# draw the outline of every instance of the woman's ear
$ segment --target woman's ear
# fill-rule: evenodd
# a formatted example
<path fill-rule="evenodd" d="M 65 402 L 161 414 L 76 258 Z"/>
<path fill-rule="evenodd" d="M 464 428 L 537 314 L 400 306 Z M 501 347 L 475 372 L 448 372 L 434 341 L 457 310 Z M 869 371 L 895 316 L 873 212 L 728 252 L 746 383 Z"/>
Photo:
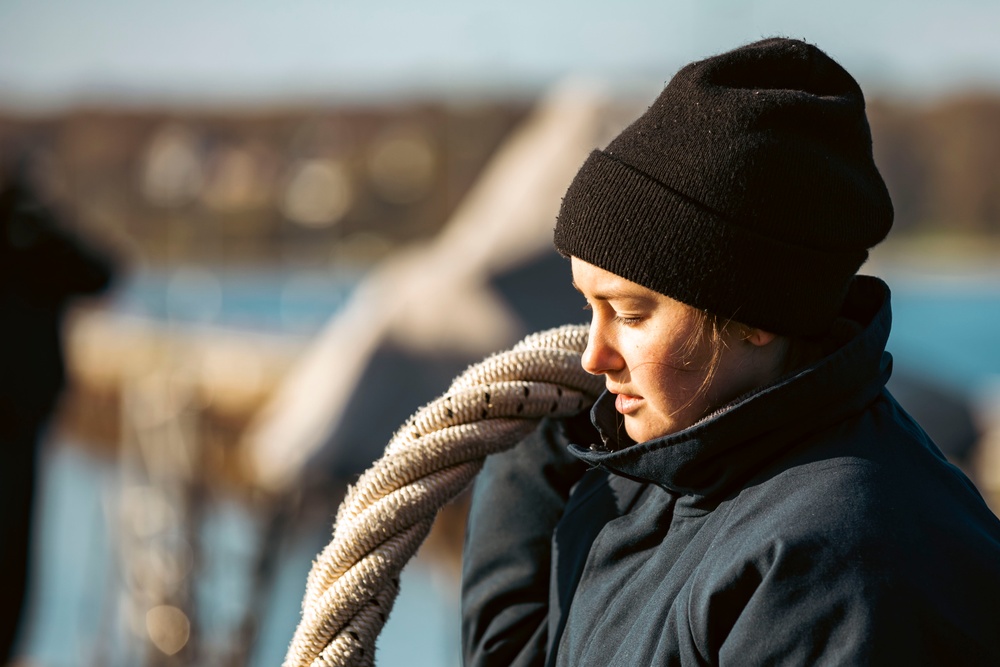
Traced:
<path fill-rule="evenodd" d="M 757 347 L 762 347 L 767 345 L 776 339 L 777 335 L 758 328 L 750 328 L 744 340 Z"/>

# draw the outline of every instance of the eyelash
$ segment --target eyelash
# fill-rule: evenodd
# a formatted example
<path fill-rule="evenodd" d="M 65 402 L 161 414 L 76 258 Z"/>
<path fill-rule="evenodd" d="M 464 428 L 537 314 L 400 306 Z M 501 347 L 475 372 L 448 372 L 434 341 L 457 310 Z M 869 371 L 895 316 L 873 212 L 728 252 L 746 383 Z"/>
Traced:
<path fill-rule="evenodd" d="M 633 326 L 639 323 L 642 318 L 636 316 L 630 317 L 626 317 L 616 314 L 614 318 L 615 322 L 628 326 Z M 583 311 L 593 311 L 592 306 L 588 303 L 583 306 Z"/>

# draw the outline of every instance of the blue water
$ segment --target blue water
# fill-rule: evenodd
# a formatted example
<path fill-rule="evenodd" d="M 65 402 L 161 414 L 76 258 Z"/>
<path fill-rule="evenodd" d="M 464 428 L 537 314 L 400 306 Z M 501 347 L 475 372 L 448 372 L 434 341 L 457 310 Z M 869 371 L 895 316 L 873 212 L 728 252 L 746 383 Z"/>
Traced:
<path fill-rule="evenodd" d="M 991 276 L 980 280 L 967 279 L 942 283 L 922 282 L 892 282 L 893 324 L 888 346 L 897 363 L 915 369 L 974 396 L 984 391 L 995 391 L 1000 380 L 1000 279 Z"/>
<path fill-rule="evenodd" d="M 113 293 L 112 306 L 116 311 L 181 324 L 200 324 L 258 331 L 313 334 L 335 313 L 340 309 L 364 273 L 358 268 L 291 270 L 232 269 L 215 271 L 200 267 L 182 267 L 170 270 L 150 271 L 129 276 Z"/>
<path fill-rule="evenodd" d="M 97 459 L 66 443 L 52 443 L 46 456 L 37 515 L 37 563 L 32 593 L 31 622 L 23 637 L 22 648 L 39 666 L 138 665 L 138 656 L 127 654 L 131 632 L 114 612 L 123 571 L 111 546 L 113 529 L 108 520 L 117 513 L 120 479 L 113 462 Z M 202 323 L 305 334 L 315 332 L 348 296 L 358 276 L 328 272 L 218 275 L 191 270 L 185 273 L 141 276 L 122 286 L 113 304 L 120 310 L 179 322 Z M 1000 388 L 1000 278 L 985 276 L 956 281 L 892 280 L 894 323 L 889 348 L 898 363 L 974 396 Z M 448 667 L 459 664 L 457 590 L 431 565 L 417 560 L 404 571 L 401 596 L 380 639 L 378 663 L 382 667 Z M 259 528 L 243 506 L 219 501 L 210 507 L 204 526 L 205 562 L 201 565 L 204 582 L 198 591 L 199 611 L 208 636 L 223 645 L 248 596 L 248 569 L 259 540 Z M 273 591 L 250 665 L 279 665 L 298 618 L 300 601 L 311 560 L 328 539 L 329 525 L 325 521 L 312 532 L 292 540 L 283 547 Z"/>
<path fill-rule="evenodd" d="M 114 462 L 95 457 L 70 442 L 50 443 L 46 451 L 36 516 L 38 557 L 21 649 L 36 664 L 51 667 L 130 667 L 141 663 L 141 649 L 117 606 L 126 577 L 113 544 L 115 527 L 108 522 L 120 512 L 120 478 Z M 250 569 L 256 549 L 260 546 L 260 527 L 243 506 L 222 500 L 209 505 L 201 533 L 203 556 L 196 594 L 202 649 L 206 655 L 222 655 L 249 594 Z M 434 565 L 418 558 L 408 565 L 401 578 L 401 593 L 377 644 L 377 664 L 384 667 L 451 667 L 459 665 L 458 594 L 454 584 Z M 331 523 L 325 522 L 283 544 L 273 586 L 249 666 L 271 667 L 281 663 L 299 617 L 299 608 L 311 561 L 327 542 Z"/>

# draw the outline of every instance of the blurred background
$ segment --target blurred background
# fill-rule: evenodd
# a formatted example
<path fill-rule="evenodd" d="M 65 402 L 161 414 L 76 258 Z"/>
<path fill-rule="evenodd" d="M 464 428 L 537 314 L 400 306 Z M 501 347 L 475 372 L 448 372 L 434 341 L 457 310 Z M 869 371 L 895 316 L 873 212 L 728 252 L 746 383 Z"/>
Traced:
<path fill-rule="evenodd" d="M 798 36 L 819 45 L 855 75 L 867 93 L 876 157 L 896 205 L 896 228 L 862 271 L 883 276 L 894 290 L 893 391 L 997 509 L 1000 503 L 1000 44 L 1000 5 L 986 0 L 891 0 L 802 3 L 789 0 L 650 0 L 464 3 L 454 0 L 268 1 L 8 0 L 0 4 L 0 503 L 0 660 L 23 666 L 279 665 L 296 624 L 310 560 L 326 543 L 343 489 L 371 462 L 408 414 L 443 391 L 457 371 L 533 330 L 584 320 L 565 265 L 549 248 L 559 198 L 585 156 L 645 109 L 678 67 L 766 35 Z M 379 665 L 459 665 L 457 592 L 465 499 L 443 511 L 424 549 L 404 573 L 401 595 L 380 640 Z"/>

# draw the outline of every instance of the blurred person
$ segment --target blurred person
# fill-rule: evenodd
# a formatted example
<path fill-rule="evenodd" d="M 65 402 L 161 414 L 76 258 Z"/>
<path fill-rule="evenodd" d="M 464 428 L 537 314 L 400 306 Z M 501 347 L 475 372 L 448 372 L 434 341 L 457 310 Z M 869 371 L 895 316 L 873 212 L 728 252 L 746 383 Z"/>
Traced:
<path fill-rule="evenodd" d="M 1000 664 L 1000 524 L 974 487 L 885 389 L 893 364 L 885 349 L 891 322 L 890 290 L 882 280 L 856 273 L 893 224 L 892 202 L 874 162 L 863 94 L 852 76 L 818 48 L 802 41 L 774 37 L 682 67 L 643 116 L 585 162 L 565 195 L 555 227 L 555 246 L 570 261 L 573 280 L 591 312 L 590 338 L 582 359 L 583 369 L 606 378 L 606 390 L 588 414 L 545 422 L 516 448 L 488 459 L 474 489 L 463 564 L 463 656 L 466 665 L 547 665 Z"/>
<path fill-rule="evenodd" d="M 72 297 L 100 292 L 108 286 L 113 270 L 108 258 L 61 226 L 54 213 L 39 202 L 28 182 L 24 167 L 12 171 L 10 178 L 0 178 L 0 360 L 0 545 L 0 665 L 11 659 L 29 575 L 30 525 L 39 448 L 46 425 L 66 380 L 60 330 L 64 313 Z"/>

